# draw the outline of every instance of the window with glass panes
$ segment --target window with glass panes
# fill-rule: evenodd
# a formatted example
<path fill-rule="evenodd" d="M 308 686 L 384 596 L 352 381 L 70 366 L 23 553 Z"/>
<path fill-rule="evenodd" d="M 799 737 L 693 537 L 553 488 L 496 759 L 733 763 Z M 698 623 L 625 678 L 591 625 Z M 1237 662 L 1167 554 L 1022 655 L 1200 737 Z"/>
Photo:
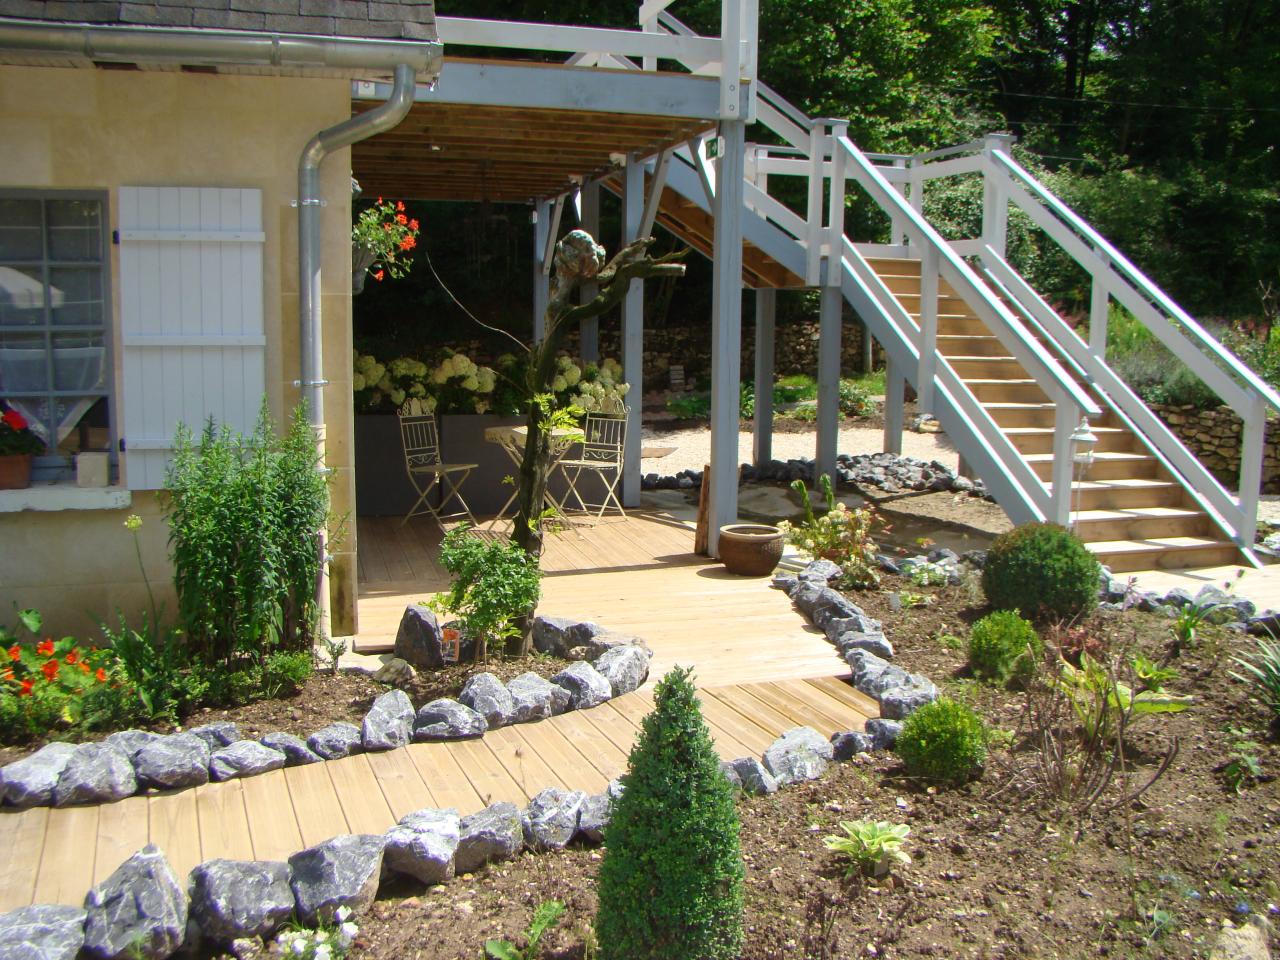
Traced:
<path fill-rule="evenodd" d="M 45 456 L 36 458 L 36 467 L 52 468 L 67 464 L 70 455 L 81 449 L 110 449 L 109 387 L 110 377 L 107 271 L 108 236 L 104 193 L 0 191 L 0 405 L 20 411 L 46 445 Z"/>

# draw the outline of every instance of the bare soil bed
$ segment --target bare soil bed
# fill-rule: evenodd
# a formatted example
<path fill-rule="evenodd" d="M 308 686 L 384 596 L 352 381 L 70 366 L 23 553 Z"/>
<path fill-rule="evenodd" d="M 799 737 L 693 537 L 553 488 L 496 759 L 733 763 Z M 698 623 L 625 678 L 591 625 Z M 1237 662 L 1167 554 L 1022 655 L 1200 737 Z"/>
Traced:
<path fill-rule="evenodd" d="M 789 957 L 1203 957 L 1222 922 L 1275 911 L 1280 900 L 1280 750 L 1262 707 L 1230 675 L 1231 659 L 1253 641 L 1222 629 L 1205 627 L 1197 647 L 1170 662 L 1181 674 L 1168 688 L 1197 698 L 1190 711 L 1139 721 L 1128 746 L 1133 789 L 1150 778 L 1175 739 L 1179 750 L 1164 774 L 1138 799 L 1116 805 L 1119 789 L 1111 789 L 1084 813 L 1074 812 L 1029 784 L 1034 754 L 1023 720 L 1025 694 L 976 682 L 967 675 L 964 650 L 945 636 L 966 634 L 968 625 L 988 611 L 974 585 L 922 589 L 888 576 L 883 591 L 851 594 L 868 613 L 883 620 L 901 663 L 934 679 L 948 694 L 971 704 L 1008 736 L 992 752 L 982 778 L 957 789 L 934 789 L 906 778 L 893 754 L 867 755 L 852 763 L 832 765 L 822 780 L 739 802 L 747 880 L 744 960 Z M 429 890 L 407 884 L 383 897 L 364 920 L 354 956 L 371 960 L 475 960 L 487 937 L 519 938 L 536 904 L 561 899 L 568 908 L 560 927 L 545 939 L 542 958 L 588 958 L 600 850 L 573 848 L 561 854 L 529 855 Z M 843 864 L 821 844 L 842 819 L 886 819 L 910 825 L 913 863 L 881 882 L 846 878 Z M 1169 653 L 1169 620 L 1131 610 L 1094 616 L 1083 625 L 1097 641 L 1163 658 Z M 1220 771 L 1236 740 L 1254 739 L 1265 778 L 1232 792 Z M 933 596 L 928 606 L 893 610 L 888 595 L 904 590 Z"/>

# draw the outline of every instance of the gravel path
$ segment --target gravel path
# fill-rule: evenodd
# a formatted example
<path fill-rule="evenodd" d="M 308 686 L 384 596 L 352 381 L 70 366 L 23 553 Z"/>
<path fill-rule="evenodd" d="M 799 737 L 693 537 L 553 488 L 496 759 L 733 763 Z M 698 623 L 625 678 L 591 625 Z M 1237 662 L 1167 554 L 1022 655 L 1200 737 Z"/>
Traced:
<path fill-rule="evenodd" d="M 701 470 L 709 460 L 710 442 L 710 427 L 656 433 L 647 427 L 643 432 L 644 447 L 675 447 L 674 452 L 662 458 L 646 458 L 642 460 L 642 472 L 672 475 L 686 469 Z M 902 454 L 927 461 L 938 460 L 954 470 L 957 466 L 958 456 L 946 437 L 938 434 L 920 434 L 908 431 L 903 434 Z M 839 431 L 838 452 L 851 455 L 881 452 L 883 444 L 883 430 L 878 427 L 847 426 Z M 813 432 L 799 433 L 775 433 L 773 440 L 773 458 L 782 460 L 814 457 L 816 438 Z M 739 435 L 739 463 L 752 462 L 752 434 L 743 430 Z"/>

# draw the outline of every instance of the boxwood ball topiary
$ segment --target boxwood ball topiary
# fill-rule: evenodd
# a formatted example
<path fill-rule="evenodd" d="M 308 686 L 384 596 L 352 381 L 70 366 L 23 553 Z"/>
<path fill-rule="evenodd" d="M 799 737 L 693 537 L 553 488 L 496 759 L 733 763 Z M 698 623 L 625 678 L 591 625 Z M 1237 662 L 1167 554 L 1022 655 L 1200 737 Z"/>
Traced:
<path fill-rule="evenodd" d="M 1024 680 L 1033 673 L 1037 659 L 1043 650 L 1043 645 L 1032 624 L 1013 611 L 998 610 L 978 620 L 971 629 L 968 646 L 969 665 L 975 676 L 1004 684 L 1013 679 Z"/>
<path fill-rule="evenodd" d="M 989 602 L 995 609 L 1020 611 L 1023 615 L 1039 621 L 1071 619 L 1089 612 L 1096 606 L 1100 565 L 1081 540 L 1065 528 L 1054 524 L 1030 523 L 1018 527 L 998 537 L 989 549 L 982 577 L 983 588 Z"/>
<path fill-rule="evenodd" d="M 945 696 L 914 711 L 906 720 L 894 747 L 909 775 L 944 784 L 957 785 L 971 779 L 985 762 L 989 732 L 983 720 L 970 708 Z"/>
<path fill-rule="evenodd" d="M 643 719 L 640 737 L 632 749 L 622 795 L 614 802 L 611 821 L 605 831 L 605 853 L 598 880 L 599 909 L 596 926 L 600 960 L 728 960 L 739 956 L 742 944 L 743 870 L 739 839 L 739 824 L 732 787 L 722 772 L 687 669 L 678 668 L 666 676 L 655 688 L 655 708 Z"/>

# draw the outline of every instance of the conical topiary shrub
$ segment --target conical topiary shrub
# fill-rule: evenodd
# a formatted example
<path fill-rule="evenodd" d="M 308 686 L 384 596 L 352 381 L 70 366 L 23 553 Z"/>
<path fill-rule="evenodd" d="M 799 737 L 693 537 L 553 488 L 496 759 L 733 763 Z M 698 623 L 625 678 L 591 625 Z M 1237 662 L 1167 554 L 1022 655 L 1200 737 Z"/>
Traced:
<path fill-rule="evenodd" d="M 639 739 L 631 752 L 624 794 L 614 803 L 611 822 L 605 832 L 606 850 L 599 877 L 599 910 L 596 929 L 601 960 L 727 960 L 739 956 L 742 941 L 743 871 L 739 841 L 739 824 L 732 787 L 719 768 L 720 761 L 700 711 L 689 669 L 676 668 L 655 687 L 655 709 L 644 719 Z"/>

